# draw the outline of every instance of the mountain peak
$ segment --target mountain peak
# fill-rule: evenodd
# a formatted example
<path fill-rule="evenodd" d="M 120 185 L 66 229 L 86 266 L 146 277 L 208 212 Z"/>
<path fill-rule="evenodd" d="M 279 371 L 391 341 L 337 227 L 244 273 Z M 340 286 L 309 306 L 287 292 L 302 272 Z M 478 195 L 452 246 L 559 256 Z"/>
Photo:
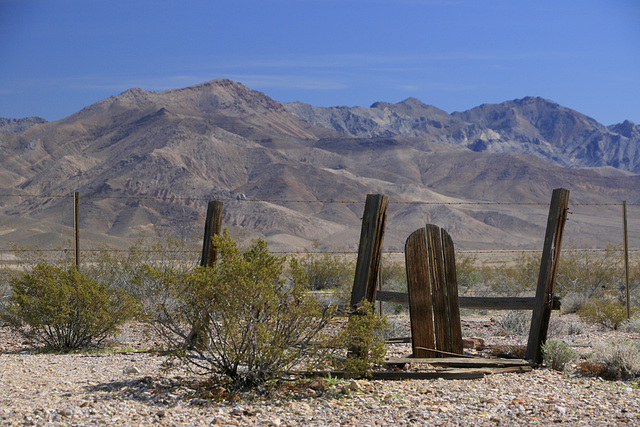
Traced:
<path fill-rule="evenodd" d="M 629 120 L 623 121 L 625 122 L 614 125 L 608 127 L 612 131 L 628 138 L 640 138 L 640 127 L 633 122 Z"/>

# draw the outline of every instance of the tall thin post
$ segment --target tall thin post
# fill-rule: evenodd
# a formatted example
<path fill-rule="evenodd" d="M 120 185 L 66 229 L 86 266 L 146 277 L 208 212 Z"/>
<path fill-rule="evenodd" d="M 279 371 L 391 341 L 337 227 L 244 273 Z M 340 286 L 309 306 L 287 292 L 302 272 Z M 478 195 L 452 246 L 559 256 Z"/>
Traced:
<path fill-rule="evenodd" d="M 630 319 L 631 315 L 630 300 L 629 277 L 628 235 L 627 220 L 627 216 L 626 201 L 622 201 L 623 219 L 623 223 L 624 245 L 624 259 L 625 277 L 626 297 L 626 301 L 627 319 Z"/>
<path fill-rule="evenodd" d="M 74 191 L 74 235 L 75 263 L 76 269 L 79 269 L 80 260 L 79 237 L 79 193 Z"/>

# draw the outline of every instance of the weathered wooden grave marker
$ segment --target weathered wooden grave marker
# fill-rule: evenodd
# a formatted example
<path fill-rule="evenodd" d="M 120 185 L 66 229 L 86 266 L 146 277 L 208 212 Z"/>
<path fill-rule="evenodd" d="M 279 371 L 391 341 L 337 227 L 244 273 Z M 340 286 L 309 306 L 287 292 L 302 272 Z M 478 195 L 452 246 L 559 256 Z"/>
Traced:
<path fill-rule="evenodd" d="M 447 231 L 429 223 L 425 228 L 418 229 L 408 237 L 405 247 L 405 255 L 407 272 L 408 296 L 411 322 L 413 355 L 417 358 L 442 356 L 444 354 L 462 354 L 463 350 L 453 243 Z"/>

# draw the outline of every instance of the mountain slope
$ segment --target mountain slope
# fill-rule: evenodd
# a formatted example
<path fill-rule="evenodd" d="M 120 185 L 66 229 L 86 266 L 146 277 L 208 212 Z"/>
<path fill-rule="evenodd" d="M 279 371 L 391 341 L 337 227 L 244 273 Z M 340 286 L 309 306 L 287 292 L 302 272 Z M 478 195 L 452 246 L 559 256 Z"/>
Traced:
<path fill-rule="evenodd" d="M 608 129 L 579 116 L 572 127 L 558 124 L 573 118 L 571 111 L 557 107 L 558 120 L 542 127 L 551 105 L 540 99 L 481 107 L 470 112 L 450 114 L 412 98 L 397 104 L 377 103 L 369 109 L 340 107 L 322 109 L 301 104 L 283 104 L 230 80 L 218 80 L 187 88 L 154 93 L 135 88 L 92 105 L 60 121 L 39 124 L 17 133 L 0 133 L 0 189 L 3 194 L 31 194 L 55 197 L 0 197 L 0 233 L 4 240 L 24 244 L 54 241 L 73 220 L 68 195 L 77 190 L 81 198 L 81 225 L 86 240 L 125 243 L 139 234 L 197 236 L 201 229 L 208 200 L 225 200 L 224 224 L 253 236 L 265 237 L 274 250 L 297 250 L 319 241 L 323 247 L 356 249 L 364 199 L 368 193 L 384 193 L 391 198 L 385 247 L 400 251 L 408 234 L 428 221 L 447 228 L 460 248 L 531 248 L 541 242 L 551 190 L 560 186 L 570 189 L 572 202 L 586 203 L 639 202 L 640 175 L 607 167 L 580 169 L 550 165 L 537 150 L 537 157 L 489 149 L 505 139 L 515 148 L 542 136 L 551 154 L 574 147 L 576 140 L 592 130 L 633 140 L 638 128 L 628 122 Z M 575 221 L 575 231 L 590 240 L 606 239 L 611 230 L 603 226 L 606 209 L 581 222 Z M 522 210 L 519 205 L 490 205 L 491 201 L 541 204 Z M 483 136 L 489 143 L 480 153 L 468 148 Z"/>

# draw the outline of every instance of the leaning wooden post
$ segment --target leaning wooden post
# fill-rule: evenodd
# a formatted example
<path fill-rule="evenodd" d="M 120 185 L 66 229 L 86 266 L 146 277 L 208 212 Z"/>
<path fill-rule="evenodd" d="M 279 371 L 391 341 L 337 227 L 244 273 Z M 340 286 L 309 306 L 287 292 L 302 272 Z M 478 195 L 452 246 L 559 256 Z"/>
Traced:
<path fill-rule="evenodd" d="M 73 193 L 74 203 L 74 239 L 75 261 L 75 265 L 77 270 L 79 270 L 80 260 L 79 237 L 79 195 L 78 191 Z"/>
<path fill-rule="evenodd" d="M 554 290 L 560 254 L 562 237 L 567 217 L 568 207 L 569 191 L 559 187 L 553 191 L 550 207 L 542 255 L 540 267 L 527 349 L 525 358 L 541 364 L 543 358 L 542 347 L 546 341 L 554 294 Z"/>
<path fill-rule="evenodd" d="M 217 252 L 213 244 L 213 236 L 222 234 L 221 233 L 223 210 L 223 202 L 219 201 L 210 201 L 208 205 L 204 231 L 202 254 L 200 265 L 206 267 L 212 267 L 215 263 L 217 256 Z"/>
<path fill-rule="evenodd" d="M 387 210 L 388 206 L 388 197 L 383 195 L 368 194 L 366 200 L 365 207 L 363 216 L 356 268 L 350 303 L 352 307 L 356 306 L 364 299 L 370 302 L 375 302 L 380 267 L 382 247 L 384 235 Z"/>

